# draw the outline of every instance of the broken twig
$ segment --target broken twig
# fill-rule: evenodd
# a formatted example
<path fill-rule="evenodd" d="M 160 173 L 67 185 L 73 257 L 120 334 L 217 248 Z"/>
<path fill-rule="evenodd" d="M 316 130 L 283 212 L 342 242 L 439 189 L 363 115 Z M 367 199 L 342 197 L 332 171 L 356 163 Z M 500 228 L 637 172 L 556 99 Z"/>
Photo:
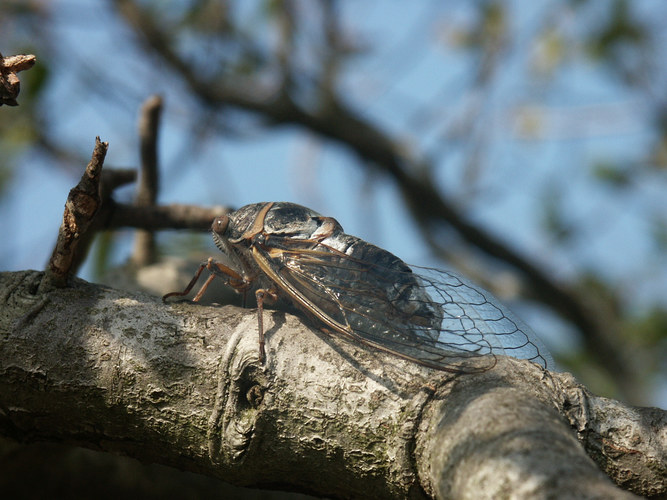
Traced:
<path fill-rule="evenodd" d="M 17 98 L 20 91 L 20 82 L 17 73 L 28 69 L 32 67 L 36 61 L 35 55 L 15 55 L 4 58 L 0 52 L 0 106 L 4 105 L 14 106 L 18 106 Z"/>
<path fill-rule="evenodd" d="M 65 287 L 79 249 L 79 243 L 91 224 L 101 205 L 100 184 L 101 171 L 108 147 L 108 142 L 101 142 L 99 137 L 96 137 L 96 142 L 92 157 L 86 168 L 85 172 L 76 187 L 70 190 L 65 206 L 63 218 L 55 248 L 49 261 L 42 287 Z"/>

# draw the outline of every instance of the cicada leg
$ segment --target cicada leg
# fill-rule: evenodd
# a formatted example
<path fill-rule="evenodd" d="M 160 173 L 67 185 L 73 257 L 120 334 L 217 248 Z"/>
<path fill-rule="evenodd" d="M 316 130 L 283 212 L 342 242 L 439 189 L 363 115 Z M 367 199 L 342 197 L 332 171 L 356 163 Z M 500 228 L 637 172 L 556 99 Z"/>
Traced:
<path fill-rule="evenodd" d="M 193 278 L 182 292 L 171 292 L 166 294 L 162 296 L 162 301 L 165 302 L 169 298 L 175 296 L 184 296 L 188 294 L 192 289 L 198 280 L 201 275 L 202 271 L 207 267 L 207 263 L 202 263 L 199 267 Z M 206 286 L 209 280 L 205 284 Z"/>
<path fill-rule="evenodd" d="M 193 302 L 198 302 L 209 285 L 217 276 L 216 274 L 211 273 L 207 279 L 193 299 Z"/>
<path fill-rule="evenodd" d="M 263 313 L 265 300 L 273 301 L 277 300 L 277 292 L 273 289 L 259 289 L 255 292 L 258 310 L 259 355 L 259 361 L 263 364 L 266 358 L 265 349 L 265 336 L 263 322 Z"/>
<path fill-rule="evenodd" d="M 225 283 L 233 288 L 238 292 L 245 292 L 250 286 L 250 282 L 235 271 L 227 266 L 216 261 L 209 257 L 206 267 L 213 275 L 222 279 Z M 206 284 L 207 286 L 208 279 Z"/>
<path fill-rule="evenodd" d="M 172 292 L 165 294 L 162 298 L 163 301 L 171 297 L 178 296 L 187 296 L 199 279 L 204 269 L 207 269 L 211 274 L 202 286 L 193 299 L 194 302 L 199 301 L 211 282 L 217 277 L 222 279 L 228 285 L 240 292 L 244 291 L 249 287 L 249 283 L 239 274 L 230 268 L 218 262 L 210 257 L 207 262 L 200 265 L 193 278 L 182 292 Z"/>

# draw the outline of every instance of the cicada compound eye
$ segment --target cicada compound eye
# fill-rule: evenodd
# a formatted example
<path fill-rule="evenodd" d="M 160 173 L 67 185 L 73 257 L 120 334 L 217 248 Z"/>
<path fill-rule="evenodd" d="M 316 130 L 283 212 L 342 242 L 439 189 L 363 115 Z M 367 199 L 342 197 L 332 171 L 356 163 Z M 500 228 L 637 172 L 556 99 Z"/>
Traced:
<path fill-rule="evenodd" d="M 212 231 L 219 235 L 224 235 L 229 224 L 229 217 L 225 215 L 218 217 L 213 221 L 212 226 Z"/>

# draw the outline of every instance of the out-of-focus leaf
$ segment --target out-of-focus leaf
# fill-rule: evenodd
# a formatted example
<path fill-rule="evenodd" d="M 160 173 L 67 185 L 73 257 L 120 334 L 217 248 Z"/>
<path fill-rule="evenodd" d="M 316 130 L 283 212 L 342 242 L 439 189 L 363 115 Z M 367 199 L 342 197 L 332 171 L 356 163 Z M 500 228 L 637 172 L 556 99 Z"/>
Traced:
<path fill-rule="evenodd" d="M 234 30 L 234 26 L 231 17 L 229 4 L 225 2 L 220 2 L 216 0 L 198 0 L 191 2 L 183 16 L 181 24 L 184 27 L 190 27 L 201 33 L 209 33 L 218 35 L 231 34 Z"/>
<path fill-rule="evenodd" d="M 96 235 L 94 244 L 92 245 L 91 252 L 93 255 L 89 256 L 93 258 L 92 272 L 94 277 L 97 281 L 103 276 L 109 268 L 114 249 L 115 237 L 118 233 L 111 231 L 103 231 Z"/>
<path fill-rule="evenodd" d="M 556 29 L 548 29 L 538 38 L 537 49 L 534 53 L 532 61 L 533 70 L 539 75 L 544 77 L 551 76 L 564 59 L 565 55 L 565 44 L 562 36 Z"/>
<path fill-rule="evenodd" d="M 4 158 L 0 158 L 0 197 L 4 191 L 7 187 L 10 180 L 12 176 L 12 171 L 4 160 Z"/>
<path fill-rule="evenodd" d="M 559 365 L 563 370 L 572 372 L 583 378 L 587 381 L 587 385 L 595 394 L 604 394 L 610 397 L 616 397 L 618 393 L 618 389 L 610 380 L 602 368 L 593 361 L 590 356 L 582 349 L 565 355 L 561 354 L 558 358 Z"/>
<path fill-rule="evenodd" d="M 482 12 L 481 27 L 486 36 L 487 39 L 499 39 L 505 35 L 508 27 L 507 23 L 505 6 L 502 3 L 493 1 L 483 4 Z"/>
<path fill-rule="evenodd" d="M 665 344 L 663 348 L 667 348 L 667 310 L 660 307 L 654 307 L 641 317 L 635 318 L 627 322 L 624 326 L 624 334 L 633 344 L 645 347 L 656 347 L 661 343 Z"/>
<path fill-rule="evenodd" d="M 21 105 L 25 105 L 27 100 L 31 102 L 38 98 L 48 85 L 51 72 L 48 60 L 48 58 L 37 55 L 37 63 L 28 71 L 21 74 L 21 96 L 22 100 Z M 36 53 L 38 48 L 29 48 L 24 53 Z"/>
<path fill-rule="evenodd" d="M 607 59 L 611 61 L 615 60 L 616 51 L 624 44 L 634 45 L 640 47 L 646 42 L 646 30 L 633 16 L 627 0 L 616 0 L 613 5 L 608 21 L 599 31 L 592 34 L 589 40 L 589 49 L 592 56 L 599 59 Z"/>
<path fill-rule="evenodd" d="M 593 166 L 592 171 L 593 175 L 599 180 L 611 186 L 618 188 L 623 188 L 628 186 L 631 181 L 631 173 L 615 164 L 607 162 L 601 161 Z"/>
<path fill-rule="evenodd" d="M 504 5 L 496 1 L 487 1 L 482 3 L 478 7 L 477 17 L 476 21 L 469 26 L 462 29 L 458 28 L 453 31 L 450 41 L 463 48 L 477 50 L 487 48 L 491 45 L 494 45 L 506 35 L 508 29 L 505 9 Z"/>
<path fill-rule="evenodd" d="M 662 253 L 667 253 L 667 219 L 659 218 L 654 220 L 653 229 L 653 240 L 655 244 L 657 250 Z"/>
<path fill-rule="evenodd" d="M 653 149 L 651 161 L 652 165 L 658 168 L 663 169 L 667 168 L 667 126 L 661 125 L 661 136 L 656 142 Z"/>
<path fill-rule="evenodd" d="M 649 378 L 667 368 L 667 332 L 667 309 L 657 306 L 652 308 L 639 317 L 630 318 L 623 323 L 622 333 L 628 345 L 636 348 L 636 355 L 641 357 L 641 362 L 637 364 L 642 370 L 645 376 Z"/>
<path fill-rule="evenodd" d="M 35 117 L 28 112 L 30 106 L 21 106 L 4 112 L 9 116 L 11 115 L 11 119 L 4 120 L 0 120 L 0 195 L 7 186 L 15 168 L 16 168 L 15 161 L 18 156 L 31 146 L 37 136 Z"/>
<path fill-rule="evenodd" d="M 15 159 L 28 148 L 32 146 L 38 136 L 37 129 L 39 125 L 39 119 L 37 107 L 37 101 L 43 90 L 47 87 L 49 78 L 49 65 L 39 56 L 37 47 L 26 46 L 18 52 L 25 53 L 38 53 L 37 63 L 28 70 L 20 73 L 21 91 L 19 98 L 20 106 L 14 109 L 3 110 L 3 117 L 0 121 L 0 195 L 7 185 L 15 167 Z"/>
<path fill-rule="evenodd" d="M 618 301 L 619 297 L 611 285 L 600 276 L 593 272 L 581 272 L 576 286 L 580 295 L 585 296 L 590 298 L 598 308 L 602 315 L 605 309 L 615 317 L 619 317 L 621 308 Z"/>
<path fill-rule="evenodd" d="M 571 238 L 573 234 L 571 225 L 563 218 L 560 201 L 561 199 L 560 193 L 553 190 L 551 190 L 544 198 L 542 223 L 546 231 L 557 241 L 562 243 Z"/>
<path fill-rule="evenodd" d="M 534 106 L 524 106 L 517 111 L 515 123 L 516 125 L 516 132 L 520 137 L 532 139 L 541 137 L 544 131 L 545 119 L 544 112 L 540 109 Z"/>

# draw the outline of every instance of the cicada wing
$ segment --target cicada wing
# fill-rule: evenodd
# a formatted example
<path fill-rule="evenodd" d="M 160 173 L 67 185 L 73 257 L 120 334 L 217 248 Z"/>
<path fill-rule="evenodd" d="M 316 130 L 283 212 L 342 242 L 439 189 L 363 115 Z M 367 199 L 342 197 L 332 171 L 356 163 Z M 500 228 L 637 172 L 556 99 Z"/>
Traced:
<path fill-rule="evenodd" d="M 537 335 L 489 292 L 473 284 L 466 279 L 454 273 L 435 269 L 412 266 L 414 273 L 418 274 L 425 288 L 434 301 L 441 304 L 443 311 L 441 340 L 447 344 L 451 336 L 457 337 L 458 333 L 457 328 L 461 328 L 466 331 L 468 336 L 472 336 L 476 332 L 483 337 L 494 353 L 532 361 L 546 368 L 551 368 L 554 364 L 549 352 Z"/>
<path fill-rule="evenodd" d="M 363 258 L 357 258 L 315 241 L 273 237 L 273 248 L 256 249 L 255 257 L 262 269 L 298 307 L 312 316 L 327 329 L 355 339 L 360 342 L 434 368 L 459 372 L 481 371 L 494 366 L 496 355 L 505 355 L 532 360 L 548 368 L 550 358 L 536 336 L 490 294 L 453 273 L 428 268 L 410 267 L 387 252 L 364 242 Z M 465 360 L 480 358 L 478 362 L 466 367 Z"/>
<path fill-rule="evenodd" d="M 440 296 L 429 293 L 428 288 L 444 286 L 431 278 L 424 280 L 407 267 L 383 267 L 316 246 L 281 253 L 281 265 L 276 267 L 283 290 L 299 295 L 297 303 L 307 312 L 324 321 L 331 330 L 421 364 L 439 369 L 460 372 L 482 371 L 493 366 L 499 347 L 493 335 L 489 338 L 483 327 L 477 328 L 464 313 L 469 304 L 455 304 L 453 297 L 445 300 Z M 479 356 L 483 360 L 467 367 L 460 362 Z"/>

